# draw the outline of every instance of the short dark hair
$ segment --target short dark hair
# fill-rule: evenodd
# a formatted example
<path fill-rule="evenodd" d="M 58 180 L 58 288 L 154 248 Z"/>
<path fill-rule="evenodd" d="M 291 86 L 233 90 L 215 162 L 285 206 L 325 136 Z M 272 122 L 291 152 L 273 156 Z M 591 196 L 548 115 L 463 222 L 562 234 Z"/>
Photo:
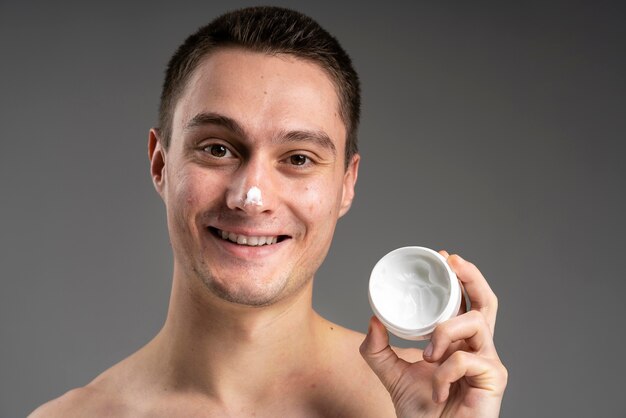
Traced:
<path fill-rule="evenodd" d="M 303 59 L 309 60 L 319 65 L 329 74 L 338 94 L 341 116 L 346 129 L 346 168 L 354 154 L 358 153 L 357 140 L 357 132 L 360 115 L 360 88 L 358 76 L 348 55 L 336 39 L 311 18 L 296 11 L 277 7 L 252 7 L 229 12 L 217 18 L 188 37 L 171 58 L 168 64 L 162 90 L 159 111 L 159 135 L 165 149 L 169 147 L 172 131 L 172 120 L 175 106 L 185 88 L 187 81 L 203 57 L 219 48 L 230 47 L 238 47 L 269 54 L 290 54 Z"/>

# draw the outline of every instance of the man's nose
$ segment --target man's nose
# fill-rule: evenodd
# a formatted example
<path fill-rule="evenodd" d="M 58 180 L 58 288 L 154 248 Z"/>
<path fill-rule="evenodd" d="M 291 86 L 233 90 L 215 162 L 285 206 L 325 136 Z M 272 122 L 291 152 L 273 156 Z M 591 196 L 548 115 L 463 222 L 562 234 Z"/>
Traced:
<path fill-rule="evenodd" d="M 275 189 L 273 183 L 273 177 L 270 163 L 257 158 L 248 161 L 238 169 L 232 183 L 227 190 L 226 203 L 229 209 L 243 211 L 249 214 L 255 214 L 272 211 L 275 204 Z"/>

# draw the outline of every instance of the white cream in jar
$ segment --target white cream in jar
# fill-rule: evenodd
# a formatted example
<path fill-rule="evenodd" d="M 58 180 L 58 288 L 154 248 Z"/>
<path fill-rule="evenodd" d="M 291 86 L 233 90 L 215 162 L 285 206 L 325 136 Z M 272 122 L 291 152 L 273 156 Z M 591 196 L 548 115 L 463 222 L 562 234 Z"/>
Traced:
<path fill-rule="evenodd" d="M 373 311 L 390 332 L 404 339 L 415 340 L 427 339 L 438 324 L 455 316 L 460 306 L 462 292 L 457 278 L 442 255 L 426 247 L 404 247 L 395 250 L 384 256 L 375 266 L 371 273 L 369 285 L 369 300 Z"/>

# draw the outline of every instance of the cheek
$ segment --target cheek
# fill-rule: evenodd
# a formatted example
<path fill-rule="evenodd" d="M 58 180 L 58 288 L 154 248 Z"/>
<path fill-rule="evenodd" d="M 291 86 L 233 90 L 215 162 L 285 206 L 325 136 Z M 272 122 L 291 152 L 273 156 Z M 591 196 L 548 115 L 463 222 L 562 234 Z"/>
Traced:
<path fill-rule="evenodd" d="M 191 217 L 195 216 L 200 208 L 205 207 L 213 194 L 207 191 L 215 191 L 217 186 L 211 183 L 211 177 L 202 172 L 190 170 L 180 170 L 173 178 L 171 184 L 175 186 L 170 188 L 169 205 L 168 205 L 172 212 L 178 223 L 188 223 Z"/>
<path fill-rule="evenodd" d="M 312 189 L 309 185 L 304 189 L 303 197 L 307 199 L 307 209 L 309 216 L 313 216 L 315 213 L 317 208 L 321 202 L 320 201 L 319 195 L 316 188 Z"/>
<path fill-rule="evenodd" d="M 194 189 L 197 187 L 192 177 L 185 173 L 179 173 L 172 183 L 176 186 L 171 188 L 172 194 L 171 192 L 170 201 L 173 207 L 183 211 L 185 207 L 194 206 L 197 201 L 196 193 Z"/>
<path fill-rule="evenodd" d="M 323 199 L 321 197 L 319 192 L 320 188 L 318 185 L 306 184 L 308 185 L 292 187 L 283 198 L 289 202 L 289 206 L 297 208 L 306 214 L 308 218 L 315 217 L 316 211 L 318 211 Z"/>
<path fill-rule="evenodd" d="M 315 182 L 302 187 L 296 192 L 290 193 L 290 199 L 292 199 L 292 203 L 301 208 L 310 220 L 317 220 L 322 219 L 326 221 L 338 214 L 340 191 L 337 193 L 337 185 L 331 182 Z"/>

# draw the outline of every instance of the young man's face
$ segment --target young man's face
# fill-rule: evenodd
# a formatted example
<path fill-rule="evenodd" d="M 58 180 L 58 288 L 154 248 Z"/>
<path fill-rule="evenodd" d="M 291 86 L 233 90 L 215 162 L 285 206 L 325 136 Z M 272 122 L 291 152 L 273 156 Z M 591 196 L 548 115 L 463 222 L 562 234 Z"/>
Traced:
<path fill-rule="evenodd" d="M 330 78 L 318 65 L 289 55 L 270 55 L 237 49 L 222 49 L 205 58 L 190 79 L 173 115 L 171 144 L 166 152 L 151 134 L 152 175 L 156 186 L 166 205 L 169 231 L 175 258 L 175 269 L 190 278 L 199 278 L 212 294 L 231 302 L 254 306 L 267 305 L 293 294 L 311 279 L 328 251 L 337 219 L 347 211 L 352 201 L 358 166 L 358 155 L 353 159 L 345 170 L 345 126 L 340 116 L 338 97 Z M 261 205 L 246 201 L 246 195 L 253 186 L 261 191 Z"/>

